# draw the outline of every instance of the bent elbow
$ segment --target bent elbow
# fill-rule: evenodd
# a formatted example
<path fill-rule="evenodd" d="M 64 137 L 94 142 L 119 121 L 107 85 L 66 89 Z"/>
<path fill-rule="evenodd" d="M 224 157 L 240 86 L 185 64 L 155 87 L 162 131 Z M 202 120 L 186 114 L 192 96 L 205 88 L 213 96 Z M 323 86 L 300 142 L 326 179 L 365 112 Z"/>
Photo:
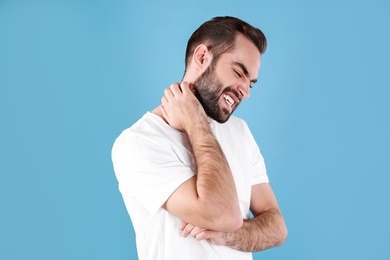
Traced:
<path fill-rule="evenodd" d="M 217 227 L 218 231 L 225 232 L 233 232 L 239 229 L 240 229 L 243 224 L 243 220 L 241 216 L 241 215 L 234 216 L 230 215 L 222 215 L 224 216 L 219 216 L 217 220 L 216 219 L 215 227 Z"/>
<path fill-rule="evenodd" d="M 284 222 L 279 229 L 280 229 L 278 233 L 279 233 L 278 238 L 276 242 L 276 246 L 280 246 L 284 244 L 283 243 L 286 241 L 288 234 L 288 230 Z"/>
<path fill-rule="evenodd" d="M 202 207 L 209 210 L 202 210 L 202 218 L 206 224 L 202 227 L 216 231 L 223 232 L 233 232 L 239 229 L 244 223 L 242 215 L 239 207 L 228 208 L 216 207 L 212 204 L 208 204 L 207 207 Z"/>
<path fill-rule="evenodd" d="M 236 217 L 231 219 L 229 225 L 226 226 L 227 229 L 226 232 L 233 232 L 241 228 L 243 224 L 243 219 L 240 214 L 239 216 Z"/>

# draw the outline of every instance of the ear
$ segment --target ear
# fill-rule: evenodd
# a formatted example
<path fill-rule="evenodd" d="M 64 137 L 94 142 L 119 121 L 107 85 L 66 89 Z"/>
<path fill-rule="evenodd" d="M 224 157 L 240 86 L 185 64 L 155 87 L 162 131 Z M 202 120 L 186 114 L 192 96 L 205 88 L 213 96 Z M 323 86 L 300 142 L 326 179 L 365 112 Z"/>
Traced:
<path fill-rule="evenodd" d="M 211 53 L 206 45 L 202 44 L 201 44 L 197 46 L 194 51 L 193 56 L 192 64 L 197 68 L 202 71 L 206 69 L 210 64 L 212 58 Z"/>

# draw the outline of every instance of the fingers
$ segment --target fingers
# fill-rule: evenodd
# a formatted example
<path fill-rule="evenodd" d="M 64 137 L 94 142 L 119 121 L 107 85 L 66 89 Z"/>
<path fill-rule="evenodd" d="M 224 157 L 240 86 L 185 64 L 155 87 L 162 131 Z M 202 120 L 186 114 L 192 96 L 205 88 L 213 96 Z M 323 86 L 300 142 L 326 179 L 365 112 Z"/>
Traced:
<path fill-rule="evenodd" d="M 204 231 L 197 234 L 196 238 L 198 241 L 203 240 L 207 240 L 212 243 L 216 245 L 226 245 L 226 239 L 227 233 L 220 232 L 209 230 L 204 230 Z"/>
<path fill-rule="evenodd" d="M 179 227 L 182 232 L 183 230 L 186 226 L 188 223 L 184 222 L 186 221 L 181 221 L 181 223 Z"/>
<path fill-rule="evenodd" d="M 181 90 L 183 94 L 188 94 L 186 93 L 191 92 L 190 87 L 190 83 L 188 82 L 183 82 L 179 85 L 181 86 Z"/>
<path fill-rule="evenodd" d="M 191 83 L 185 82 L 180 83 L 182 84 L 176 83 L 174 83 L 170 85 L 170 87 L 165 89 L 164 91 L 164 95 L 161 101 L 162 101 L 162 105 L 163 104 L 169 103 L 169 102 L 172 98 L 177 97 L 181 94 L 193 93 L 192 92 L 190 84 Z"/>
<path fill-rule="evenodd" d="M 205 229 L 197 227 L 194 227 L 194 229 L 192 229 L 191 234 L 194 238 L 199 240 L 198 238 L 199 234 L 200 234 L 205 231 Z"/>
<path fill-rule="evenodd" d="M 169 116 L 165 109 L 164 105 L 160 106 L 160 109 L 164 119 L 168 122 L 170 121 L 169 118 Z"/>
<path fill-rule="evenodd" d="M 161 115 L 170 126 L 180 131 L 187 131 L 191 129 L 192 125 L 201 123 L 208 124 L 207 120 L 206 115 L 200 103 L 196 97 L 193 93 L 190 88 L 191 87 L 190 83 L 184 82 L 182 84 L 174 83 L 164 90 L 164 94 L 161 100 Z"/>
<path fill-rule="evenodd" d="M 179 83 L 173 83 L 170 87 L 165 89 L 164 91 L 164 95 L 161 99 L 161 103 L 162 105 L 160 108 L 162 114 L 165 120 L 168 122 L 170 121 L 169 114 L 166 109 L 166 107 L 168 107 L 170 101 L 175 97 L 175 93 L 178 94 Z"/>
<path fill-rule="evenodd" d="M 182 93 L 182 91 L 181 87 L 179 83 L 174 83 L 169 86 L 169 87 L 164 90 L 164 95 L 169 99 L 174 97 L 177 96 Z"/>
<path fill-rule="evenodd" d="M 171 100 L 175 96 L 172 90 L 172 89 L 175 84 L 172 84 L 170 87 L 165 89 L 164 92 L 164 96 L 167 100 L 167 101 Z"/>
<path fill-rule="evenodd" d="M 176 96 L 183 93 L 183 94 L 192 93 L 194 92 L 190 89 L 194 86 L 191 83 L 187 82 L 183 82 L 181 83 L 175 83 L 171 84 L 169 88 L 166 90 L 170 89 L 172 93 L 175 97 Z"/>
<path fill-rule="evenodd" d="M 188 236 L 189 235 L 193 236 L 196 240 L 197 239 L 199 238 L 197 236 L 202 233 L 202 232 L 207 230 L 202 228 L 191 225 L 193 224 L 188 224 L 184 222 L 182 222 L 182 224 L 180 226 L 180 230 L 182 231 L 182 235 L 184 238 Z"/>
<path fill-rule="evenodd" d="M 208 230 L 203 230 L 203 231 L 197 234 L 195 238 L 196 239 L 199 241 L 203 240 L 208 239 Z"/>
<path fill-rule="evenodd" d="M 182 222 L 179 227 L 182 232 L 182 236 L 185 238 L 189 236 L 190 235 L 199 241 L 203 240 L 207 240 L 214 244 L 219 245 L 225 245 L 226 243 L 226 233 L 209 230 L 197 227 L 191 224 L 190 224 L 183 221 Z"/>
<path fill-rule="evenodd" d="M 178 96 L 178 95 L 182 94 L 182 90 L 179 83 L 173 83 L 175 84 L 171 84 L 169 88 L 172 93 L 174 96 Z"/>
<path fill-rule="evenodd" d="M 187 237 L 192 231 L 192 230 L 196 227 L 190 224 L 188 224 L 183 228 L 182 232 L 182 236 L 184 237 Z"/>

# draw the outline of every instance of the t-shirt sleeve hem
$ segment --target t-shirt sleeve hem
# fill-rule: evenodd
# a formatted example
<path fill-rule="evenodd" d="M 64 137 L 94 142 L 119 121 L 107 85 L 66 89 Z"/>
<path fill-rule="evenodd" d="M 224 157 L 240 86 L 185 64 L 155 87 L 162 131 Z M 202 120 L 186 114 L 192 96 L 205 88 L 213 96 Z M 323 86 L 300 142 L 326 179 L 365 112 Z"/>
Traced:
<path fill-rule="evenodd" d="M 185 172 L 181 172 L 180 176 L 166 186 L 159 196 L 155 198 L 151 198 L 151 200 L 149 203 L 148 209 L 152 215 L 155 215 L 159 210 L 162 206 L 177 188 L 186 181 L 191 178 L 194 174 L 191 170 Z"/>
<path fill-rule="evenodd" d="M 264 183 L 269 183 L 269 179 L 267 175 L 266 175 L 253 179 L 251 184 L 254 185 Z"/>

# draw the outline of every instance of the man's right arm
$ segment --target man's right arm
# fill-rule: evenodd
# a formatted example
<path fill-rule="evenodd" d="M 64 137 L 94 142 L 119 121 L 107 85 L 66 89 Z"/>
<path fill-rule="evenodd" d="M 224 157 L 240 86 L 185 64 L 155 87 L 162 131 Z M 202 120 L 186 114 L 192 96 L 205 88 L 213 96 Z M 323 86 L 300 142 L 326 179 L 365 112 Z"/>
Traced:
<path fill-rule="evenodd" d="M 199 227 L 226 232 L 231 232 L 240 228 L 243 222 L 239 206 L 237 194 L 233 178 L 228 164 L 220 146 L 210 128 L 207 117 L 201 105 L 189 88 L 188 84 L 182 84 L 181 89 L 178 84 L 173 84 L 170 88 L 166 89 L 162 102 L 161 111 L 164 119 L 173 127 L 187 134 L 192 147 L 197 166 L 196 175 L 191 178 L 178 187 L 168 199 L 163 206 L 167 211 L 184 221 Z"/>

